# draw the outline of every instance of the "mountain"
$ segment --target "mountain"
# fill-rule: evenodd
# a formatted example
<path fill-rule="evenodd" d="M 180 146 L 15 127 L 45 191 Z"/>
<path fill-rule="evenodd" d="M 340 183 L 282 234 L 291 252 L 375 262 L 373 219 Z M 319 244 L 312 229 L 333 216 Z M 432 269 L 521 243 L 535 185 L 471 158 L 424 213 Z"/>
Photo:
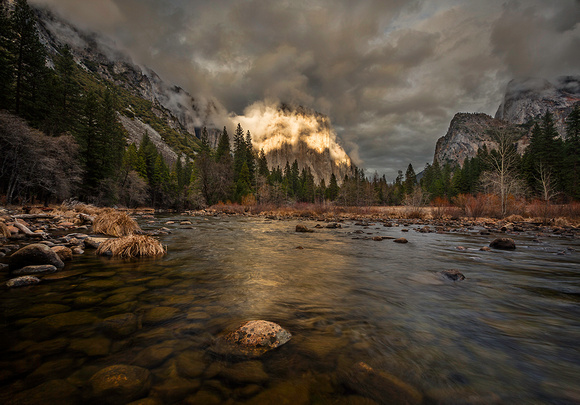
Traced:
<path fill-rule="evenodd" d="M 264 114 L 255 115 L 253 110 L 243 116 L 235 116 L 220 108 L 218 102 L 211 99 L 196 98 L 183 89 L 165 80 L 150 68 L 139 66 L 112 41 L 99 34 L 86 32 L 44 8 L 35 8 L 41 41 L 46 45 L 50 55 L 57 55 L 64 46 L 68 46 L 76 62 L 87 75 L 112 83 L 120 89 L 123 108 L 119 113 L 119 119 L 128 134 L 128 142 L 140 143 L 143 134 L 147 133 L 167 162 L 173 162 L 182 154 L 194 158 L 202 128 L 207 127 L 210 137 L 210 144 L 215 148 L 224 122 L 229 122 L 229 131 L 233 131 L 238 122 L 251 131 L 256 152 L 264 148 L 271 169 L 279 166 L 283 168 L 288 160 L 291 164 L 296 158 L 300 169 L 309 166 L 317 182 L 324 178 L 327 183 L 333 172 L 339 181 L 343 178 L 351 164 L 350 158 L 338 143 L 328 117 L 301 107 L 291 108 L 287 106 L 272 107 Z"/>
<path fill-rule="evenodd" d="M 443 164 L 447 162 L 462 164 L 467 157 L 471 158 L 475 156 L 479 148 L 485 145 L 489 148 L 492 143 L 489 133 L 489 129 L 509 129 L 523 133 L 518 142 L 518 152 L 523 153 L 528 144 L 531 133 L 532 124 L 541 118 L 548 110 L 552 113 L 560 136 L 565 138 L 565 125 L 566 119 L 574 107 L 580 100 L 580 76 L 562 76 L 551 82 L 545 79 L 531 78 L 511 80 L 507 86 L 505 95 L 494 117 L 481 113 L 458 113 L 454 117 L 445 136 L 441 137 L 437 142 L 433 160 Z"/>
<path fill-rule="evenodd" d="M 287 161 L 291 164 L 296 159 L 300 170 L 309 166 L 316 182 L 320 182 L 323 178 L 328 185 L 333 172 L 340 183 L 352 164 L 350 158 L 339 143 L 328 117 L 313 110 L 298 106 L 291 106 L 284 104 L 278 106 L 269 106 L 260 108 L 259 111 L 249 111 L 250 119 L 239 117 L 244 124 L 254 127 L 253 136 L 254 147 L 258 150 L 263 149 L 267 159 L 269 168 L 273 169 L 277 167 L 284 168 Z"/>
<path fill-rule="evenodd" d="M 483 113 L 457 113 L 452 120 L 446 135 L 438 140 L 436 145 L 434 161 L 438 162 L 442 165 L 448 162 L 462 165 L 465 159 L 474 157 L 477 153 L 478 149 L 484 146 L 491 147 L 492 141 L 488 132 L 491 129 L 504 129 L 510 127 L 510 125 L 502 121 Z"/>
<path fill-rule="evenodd" d="M 552 112 L 558 130 L 561 136 L 565 137 L 565 119 L 571 111 L 576 103 L 580 102 L 580 76 L 562 76 L 551 82 L 545 79 L 535 78 L 528 78 L 513 80 L 508 83 L 504 98 L 496 113 L 495 118 L 514 124 L 527 124 L 542 116 L 548 111 Z"/>
<path fill-rule="evenodd" d="M 121 91 L 121 98 L 125 108 L 120 111 L 120 120 L 128 134 L 130 142 L 139 142 L 146 130 L 167 161 L 175 161 L 178 153 L 193 156 L 198 143 L 195 135 L 203 126 L 214 127 L 216 117 L 223 113 L 212 100 L 197 100 L 183 89 L 166 81 L 149 68 L 136 65 L 127 54 L 120 50 L 114 42 L 99 34 L 85 32 L 45 8 L 35 8 L 40 38 L 47 48 L 49 55 L 57 55 L 64 46 L 68 46 L 76 62 L 86 74 L 114 84 Z"/>

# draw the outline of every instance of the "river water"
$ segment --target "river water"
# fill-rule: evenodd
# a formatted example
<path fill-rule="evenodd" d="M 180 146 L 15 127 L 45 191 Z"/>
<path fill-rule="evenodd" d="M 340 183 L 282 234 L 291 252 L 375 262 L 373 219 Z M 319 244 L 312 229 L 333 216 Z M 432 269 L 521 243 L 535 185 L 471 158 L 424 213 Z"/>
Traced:
<path fill-rule="evenodd" d="M 161 239 L 169 251 L 163 259 L 127 261 L 96 257 L 90 250 L 67 265 L 70 277 L 25 288 L 0 291 L 1 320 L 0 329 L 0 402 L 34 403 L 50 396 L 67 403 L 90 400 L 89 378 L 98 370 L 114 364 L 138 365 L 151 371 L 153 385 L 145 395 L 162 403 L 289 403 L 340 404 L 405 403 L 405 397 L 391 397 L 384 383 L 390 381 L 410 392 L 420 392 L 423 403 L 462 404 L 580 404 L 580 240 L 553 235 L 515 234 L 516 251 L 479 251 L 496 236 L 479 234 L 477 228 L 444 233 L 418 233 L 419 225 L 385 227 L 380 223 L 358 226 L 346 220 L 340 229 L 316 229 L 315 233 L 294 233 L 296 224 L 316 225 L 316 221 L 276 220 L 250 217 L 167 217 L 142 226 L 145 230 L 168 226 L 173 232 Z M 276 322 L 292 333 L 291 341 L 255 360 L 222 355 L 212 350 L 215 338 L 254 318 Z M 103 326 L 102 319 L 128 313 L 138 317 L 138 329 L 123 336 L 112 336 Z M 437 272 L 455 268 L 467 276 L 463 282 L 445 281 Z M 356 383 L 360 362 L 373 369 L 374 377 L 362 384 Z M 376 235 L 408 238 L 408 244 L 367 240 Z M 179 225 L 184 218 L 192 222 L 190 226 Z M 66 321 L 63 313 L 81 321 Z"/>

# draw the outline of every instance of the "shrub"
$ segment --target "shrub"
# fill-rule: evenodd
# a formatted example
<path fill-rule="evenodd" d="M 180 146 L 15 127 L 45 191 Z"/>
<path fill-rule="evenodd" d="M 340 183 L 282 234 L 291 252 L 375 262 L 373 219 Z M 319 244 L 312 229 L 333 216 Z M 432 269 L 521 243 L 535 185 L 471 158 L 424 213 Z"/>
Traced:
<path fill-rule="evenodd" d="M 166 254 L 166 250 L 157 239 L 144 235 L 135 235 L 133 234 L 116 239 L 109 239 L 106 241 L 102 242 L 96 252 L 99 255 L 107 256 L 112 255 L 113 257 L 126 258 L 149 257 L 160 256 Z"/>
<path fill-rule="evenodd" d="M 93 224 L 93 229 L 95 233 L 101 233 L 107 235 L 118 237 L 126 236 L 141 230 L 136 222 L 126 213 L 113 210 L 106 210 L 96 217 Z"/>

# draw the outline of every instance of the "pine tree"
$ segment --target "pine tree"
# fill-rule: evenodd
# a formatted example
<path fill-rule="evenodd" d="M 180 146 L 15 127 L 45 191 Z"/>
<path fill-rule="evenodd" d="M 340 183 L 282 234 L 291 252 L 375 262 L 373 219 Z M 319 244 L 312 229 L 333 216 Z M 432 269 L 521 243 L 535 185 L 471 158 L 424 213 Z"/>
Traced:
<path fill-rule="evenodd" d="M 256 170 L 256 158 L 253 146 L 251 135 L 249 129 L 246 134 L 245 140 L 246 154 L 246 163 L 248 167 L 249 172 L 250 184 L 254 184 L 255 180 Z"/>
<path fill-rule="evenodd" d="M 268 178 L 270 174 L 270 172 L 268 168 L 267 159 L 263 149 L 261 149 L 258 158 L 258 171 L 259 175 Z"/>
<path fill-rule="evenodd" d="M 57 135 L 66 132 L 74 132 L 76 125 L 77 112 L 81 90 L 75 76 L 76 64 L 70 49 L 67 45 L 60 50 L 60 54 L 55 57 L 55 72 L 54 83 L 51 90 L 52 101 L 48 121 L 45 125 L 47 133 Z"/>
<path fill-rule="evenodd" d="M 326 191 L 325 197 L 329 200 L 332 201 L 336 200 L 340 191 L 335 174 L 333 173 L 332 173 L 329 181 L 329 185 Z"/>
<path fill-rule="evenodd" d="M 244 132 L 239 122 L 234 133 L 233 143 L 234 145 L 234 181 L 237 182 L 243 165 L 246 161 L 247 150 L 244 136 Z"/>
<path fill-rule="evenodd" d="M 11 107 L 12 93 L 13 93 L 15 57 L 14 56 L 14 47 L 15 33 L 11 24 L 8 12 L 8 6 L 5 1 L 1 1 L 0 4 L 0 109 L 8 109 Z"/>
<path fill-rule="evenodd" d="M 416 179 L 416 175 L 414 170 L 412 164 L 409 164 L 406 171 L 405 176 L 404 187 L 405 193 L 406 195 L 410 195 L 412 193 L 417 182 Z"/>
<path fill-rule="evenodd" d="M 575 108 L 568 117 L 567 122 L 567 137 L 564 144 L 565 156 L 564 187 L 566 194 L 575 199 L 580 199 L 580 104 L 576 104 Z"/>
<path fill-rule="evenodd" d="M 201 153 L 208 153 L 208 155 L 211 151 L 211 149 L 209 141 L 209 135 L 206 127 L 204 126 L 202 130 L 200 141 L 201 141 Z"/>
<path fill-rule="evenodd" d="M 231 159 L 230 150 L 230 140 L 227 131 L 225 125 L 218 142 L 215 159 L 218 163 L 224 159 Z"/>
<path fill-rule="evenodd" d="M 46 57 L 46 50 L 40 41 L 36 27 L 36 18 L 26 0 L 16 0 L 15 7 L 11 17 L 11 24 L 15 34 L 15 44 L 14 49 L 16 65 L 15 70 L 14 111 L 18 114 L 37 124 L 40 120 L 39 115 L 45 106 L 41 103 L 42 87 L 46 80 L 47 69 L 45 65 Z"/>

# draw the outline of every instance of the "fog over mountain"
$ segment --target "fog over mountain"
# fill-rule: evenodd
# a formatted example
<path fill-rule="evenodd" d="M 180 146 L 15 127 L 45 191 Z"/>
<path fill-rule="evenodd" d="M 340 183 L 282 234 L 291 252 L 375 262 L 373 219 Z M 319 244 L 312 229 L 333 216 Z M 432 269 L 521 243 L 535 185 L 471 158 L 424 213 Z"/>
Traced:
<path fill-rule="evenodd" d="M 538 0 L 515 1 L 491 0 L 484 2 L 450 0 L 430 1 L 382 0 L 318 0 L 270 1 L 262 0 L 209 2 L 185 0 L 30 0 L 33 4 L 47 6 L 83 28 L 106 34 L 131 55 L 135 63 L 146 65 L 195 96 L 216 99 L 234 116 L 243 116 L 251 105 L 287 103 L 299 104 L 328 115 L 346 150 L 355 162 L 372 172 L 386 173 L 390 180 L 411 161 L 417 171 L 431 161 L 436 140 L 446 132 L 451 119 L 457 111 L 481 112 L 493 115 L 502 101 L 507 83 L 512 79 L 530 76 L 550 79 L 560 75 L 580 75 L 580 2 L 576 0 L 549 2 Z"/>

